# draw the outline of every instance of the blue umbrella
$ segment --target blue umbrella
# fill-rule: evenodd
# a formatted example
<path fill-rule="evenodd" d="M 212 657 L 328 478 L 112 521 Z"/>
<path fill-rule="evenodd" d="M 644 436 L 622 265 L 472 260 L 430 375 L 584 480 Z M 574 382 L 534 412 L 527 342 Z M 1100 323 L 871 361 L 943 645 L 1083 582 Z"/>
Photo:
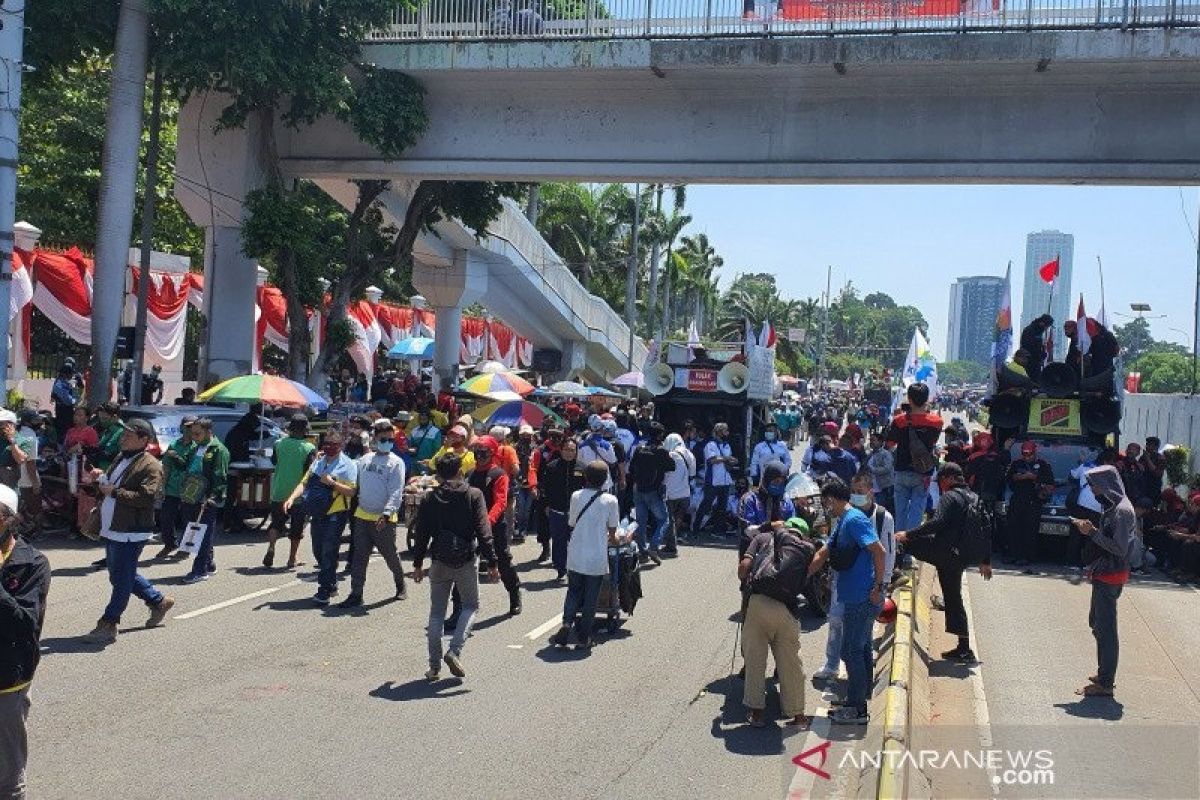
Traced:
<path fill-rule="evenodd" d="M 435 342 L 432 338 L 420 337 L 410 337 L 397 342 L 388 352 L 388 358 L 411 358 L 432 359 Z"/>

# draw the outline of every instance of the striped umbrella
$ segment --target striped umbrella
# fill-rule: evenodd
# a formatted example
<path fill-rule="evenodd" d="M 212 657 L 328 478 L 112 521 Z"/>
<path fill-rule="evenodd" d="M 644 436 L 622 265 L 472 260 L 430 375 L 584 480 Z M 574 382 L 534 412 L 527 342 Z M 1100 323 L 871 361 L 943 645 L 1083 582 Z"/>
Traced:
<path fill-rule="evenodd" d="M 500 392 L 514 392 L 518 395 L 523 396 L 533 391 L 535 387 L 531 384 L 513 373 L 506 372 L 486 373 L 470 378 L 459 385 L 458 390 L 464 392 L 481 396 L 489 396 L 493 393 Z"/>
<path fill-rule="evenodd" d="M 512 401 L 487 404 L 476 409 L 474 415 L 488 426 L 501 425 L 516 429 L 522 424 L 528 424 L 536 428 L 540 428 L 548 416 L 554 423 L 562 424 L 563 420 L 548 407 L 535 403 L 524 401 Z"/>
<path fill-rule="evenodd" d="M 212 402 L 253 403 L 257 402 L 277 406 L 303 407 L 310 406 L 319 411 L 328 408 L 329 403 L 313 390 L 302 384 L 282 377 L 263 374 L 254 374 L 229 379 L 201 393 L 197 398 L 200 402 Z"/>

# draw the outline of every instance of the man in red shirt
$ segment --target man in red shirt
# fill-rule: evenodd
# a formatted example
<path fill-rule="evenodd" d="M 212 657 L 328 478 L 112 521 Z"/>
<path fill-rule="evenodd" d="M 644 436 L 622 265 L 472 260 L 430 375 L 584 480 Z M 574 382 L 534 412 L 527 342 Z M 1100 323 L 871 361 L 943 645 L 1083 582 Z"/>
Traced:
<path fill-rule="evenodd" d="M 887 436 L 887 442 L 895 447 L 895 525 L 897 530 L 910 530 L 918 527 L 923 519 L 928 501 L 930 480 L 936 465 L 933 450 L 942 432 L 943 422 L 941 416 L 927 410 L 930 394 L 929 387 L 923 383 L 914 383 L 907 388 L 907 405 L 893 417 Z"/>
<path fill-rule="evenodd" d="M 468 483 L 482 492 L 488 507 L 488 519 L 491 526 L 497 566 L 503 583 L 509 594 L 511 615 L 521 614 L 522 608 L 519 578 L 513 566 L 509 541 L 510 537 L 506 516 L 510 480 L 508 471 L 499 462 L 500 445 L 493 436 L 485 435 L 477 438 L 471 446 L 475 459 L 475 468 L 468 478 Z"/>

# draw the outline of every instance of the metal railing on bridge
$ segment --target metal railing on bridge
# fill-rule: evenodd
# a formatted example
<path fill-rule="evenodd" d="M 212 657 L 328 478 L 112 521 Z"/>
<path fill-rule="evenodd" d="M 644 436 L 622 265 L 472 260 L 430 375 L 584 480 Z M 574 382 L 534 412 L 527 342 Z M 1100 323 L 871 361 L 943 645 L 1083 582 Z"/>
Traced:
<path fill-rule="evenodd" d="M 812 36 L 842 34 L 946 33 L 951 32 L 1154 28 L 1200 26 L 1200 1 L 1162 0 L 1143 4 L 1133 0 L 425 0 L 417 9 L 397 8 L 390 26 L 371 35 L 371 41 L 390 42 L 464 40 L 641 39 Z"/>

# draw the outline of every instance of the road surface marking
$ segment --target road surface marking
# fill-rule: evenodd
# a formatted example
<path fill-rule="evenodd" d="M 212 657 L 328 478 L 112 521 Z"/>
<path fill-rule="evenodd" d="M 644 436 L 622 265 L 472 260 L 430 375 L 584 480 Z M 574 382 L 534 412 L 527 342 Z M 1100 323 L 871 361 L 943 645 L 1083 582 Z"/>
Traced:
<path fill-rule="evenodd" d="M 188 612 L 173 616 L 173 620 L 184 620 L 222 609 L 285 589 L 294 586 L 301 585 L 304 581 L 297 579 L 284 584 L 260 590 Z"/>
<path fill-rule="evenodd" d="M 531 640 L 535 640 L 542 636 L 561 623 L 562 619 L 561 612 L 526 634 L 525 638 Z"/>
<path fill-rule="evenodd" d="M 831 739 L 829 735 L 832 724 L 827 707 L 820 707 L 810 713 L 811 722 L 809 728 L 800 745 L 795 750 L 796 755 L 806 753 Z M 787 796 L 790 800 L 812 797 L 812 789 L 817 774 L 810 769 L 797 765 L 789 785 Z M 814 759 L 813 767 L 831 769 L 834 765 L 821 764 L 819 759 Z M 792 750 L 789 742 L 786 751 L 791 754 Z M 785 733 L 789 730 L 785 725 L 784 729 Z"/>
<path fill-rule="evenodd" d="M 969 669 L 971 686 L 973 691 L 974 716 L 979 736 L 981 751 L 988 752 L 993 748 L 993 739 L 990 724 L 990 718 L 984 684 L 981 674 L 982 667 L 978 664 Z M 972 608 L 968 583 L 964 578 L 962 586 L 964 607 L 968 617 L 968 633 L 971 641 L 976 642 L 976 647 L 981 646 L 973 622 L 975 618 Z M 990 759 L 987 771 L 992 795 L 999 795 L 1000 775 Z"/>
<path fill-rule="evenodd" d="M 511 644 L 510 644 L 506 646 L 509 649 L 523 649 L 524 645 L 516 644 L 517 645 Z"/>

